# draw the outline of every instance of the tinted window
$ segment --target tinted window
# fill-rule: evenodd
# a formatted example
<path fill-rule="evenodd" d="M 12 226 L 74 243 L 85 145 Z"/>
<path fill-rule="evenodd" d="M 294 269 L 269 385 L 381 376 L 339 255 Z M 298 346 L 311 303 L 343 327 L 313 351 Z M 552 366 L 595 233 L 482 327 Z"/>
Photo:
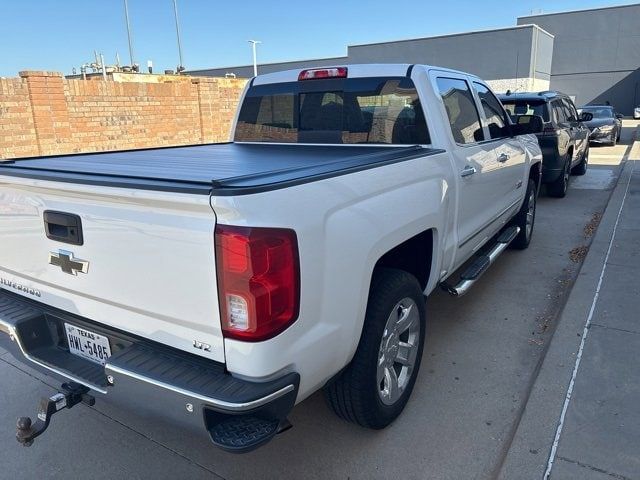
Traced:
<path fill-rule="evenodd" d="M 502 103 L 503 105 L 515 122 L 516 116 L 523 115 L 537 115 L 542 117 L 545 122 L 550 121 L 549 110 L 546 101 L 542 100 L 509 99 L 502 98 Z"/>
<path fill-rule="evenodd" d="M 254 86 L 249 89 L 241 108 L 235 133 L 234 141 L 302 143 L 342 143 L 429 144 L 430 140 L 423 111 L 412 79 L 403 78 L 365 78 L 314 80 Z"/>
<path fill-rule="evenodd" d="M 572 102 L 566 99 L 563 99 L 562 104 L 563 102 L 563 106 L 565 113 L 565 115 L 568 120 L 568 121 L 573 122 L 577 121 L 577 113 L 576 113 L 574 108 Z"/>
<path fill-rule="evenodd" d="M 559 100 L 552 102 L 552 107 L 554 112 L 555 118 L 557 123 L 563 123 L 567 122 L 567 113 L 566 113 L 562 103 L 560 100 Z"/>
<path fill-rule="evenodd" d="M 437 82 L 439 92 L 443 100 L 448 117 L 452 133 L 455 140 L 458 144 L 468 144 L 484 140 L 483 132 L 481 127 L 479 115 L 472 94 L 466 81 L 458 79 L 446 78 L 438 77 Z"/>
<path fill-rule="evenodd" d="M 492 138 L 500 138 L 509 136 L 509 129 L 506 114 L 501 104 L 493 94 L 485 85 L 475 82 L 474 85 L 478 94 L 486 118 L 490 136 Z"/>
<path fill-rule="evenodd" d="M 588 112 L 593 114 L 593 118 L 614 118 L 614 113 L 613 108 L 609 107 L 582 107 L 580 112 Z"/>

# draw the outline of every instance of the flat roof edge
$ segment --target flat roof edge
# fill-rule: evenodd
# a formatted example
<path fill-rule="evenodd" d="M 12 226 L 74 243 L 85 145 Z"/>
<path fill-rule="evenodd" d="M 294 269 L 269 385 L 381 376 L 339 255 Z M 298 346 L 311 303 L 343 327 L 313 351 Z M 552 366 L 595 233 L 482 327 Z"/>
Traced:
<path fill-rule="evenodd" d="M 517 25 L 506 27 L 488 29 L 476 30 L 465 32 L 458 32 L 432 36 L 408 38 L 368 43 L 356 44 L 348 45 L 348 48 L 386 44 L 390 44 L 404 42 L 417 41 L 453 37 L 487 33 L 530 28 L 535 28 L 540 30 L 553 38 L 553 35 L 535 24 L 524 24 L 522 25 Z"/>
<path fill-rule="evenodd" d="M 540 17 L 556 15 L 568 14 L 585 12 L 601 10 L 606 10 L 622 8 L 635 7 L 639 7 L 640 3 L 634 3 L 632 4 L 613 5 L 604 7 L 596 7 L 584 9 L 574 10 L 561 11 L 557 12 L 544 13 L 524 15 L 518 16 L 517 19 L 525 18 Z"/>

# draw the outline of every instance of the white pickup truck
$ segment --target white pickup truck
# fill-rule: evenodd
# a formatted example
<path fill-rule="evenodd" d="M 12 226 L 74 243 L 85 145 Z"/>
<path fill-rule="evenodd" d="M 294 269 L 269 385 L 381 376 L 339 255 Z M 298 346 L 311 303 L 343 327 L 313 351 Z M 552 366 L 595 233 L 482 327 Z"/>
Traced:
<path fill-rule="evenodd" d="M 294 405 L 323 387 L 332 410 L 346 420 L 374 429 L 384 428 L 401 413 L 411 394 L 421 361 L 427 322 L 424 297 L 440 285 L 453 295 L 463 295 L 506 247 L 527 248 L 533 230 L 542 156 L 534 134 L 542 127 L 539 117 L 522 116 L 515 126 L 486 83 L 472 75 L 428 65 L 360 65 L 290 71 L 254 77 L 244 91 L 230 143 L 10 160 L 0 164 L 0 329 L 11 337 L 16 356 L 67 380 L 56 395 L 42 401 L 36 422 L 22 416 L 17 425 L 17 439 L 27 446 L 46 429 L 53 413 L 81 402 L 92 404 L 100 395 L 196 428 L 225 450 L 244 453 L 265 443 L 289 426 L 287 416 Z"/>

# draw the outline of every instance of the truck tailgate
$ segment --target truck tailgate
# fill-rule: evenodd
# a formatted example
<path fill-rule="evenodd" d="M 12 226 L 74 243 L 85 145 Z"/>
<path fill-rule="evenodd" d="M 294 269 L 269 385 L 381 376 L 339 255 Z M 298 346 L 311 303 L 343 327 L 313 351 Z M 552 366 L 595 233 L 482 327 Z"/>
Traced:
<path fill-rule="evenodd" d="M 114 328 L 218 361 L 225 362 L 218 307 L 214 252 L 215 216 L 209 205 L 208 196 L 134 190 L 17 178 L 0 177 L 0 287 Z M 48 238 L 45 229 L 44 212 L 60 212 L 80 217 L 82 232 L 82 245 L 74 244 Z"/>

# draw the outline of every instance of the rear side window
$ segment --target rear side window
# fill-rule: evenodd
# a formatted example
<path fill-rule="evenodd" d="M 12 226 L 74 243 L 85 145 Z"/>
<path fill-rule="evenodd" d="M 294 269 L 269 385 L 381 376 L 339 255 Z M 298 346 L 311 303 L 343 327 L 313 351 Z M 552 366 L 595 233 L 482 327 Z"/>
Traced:
<path fill-rule="evenodd" d="M 475 82 L 473 83 L 480 99 L 484 114 L 487 120 L 487 125 L 489 130 L 489 134 L 492 139 L 501 138 L 509 136 L 508 120 L 504 109 L 499 101 L 485 85 Z"/>
<path fill-rule="evenodd" d="M 469 86 L 465 80 L 442 77 L 438 77 L 436 80 L 440 94 L 444 103 L 453 136 L 456 142 L 460 144 L 468 144 L 478 142 L 484 140 L 484 136 L 475 102 L 471 93 Z"/>
<path fill-rule="evenodd" d="M 369 144 L 429 144 L 430 140 L 423 110 L 412 80 L 406 77 L 344 78 L 342 79 L 313 80 L 254 86 L 249 89 L 239 113 L 234 140 L 246 142 Z"/>
<path fill-rule="evenodd" d="M 503 98 L 502 103 L 508 113 L 515 122 L 518 115 L 536 115 L 542 117 L 545 123 L 550 121 L 549 109 L 546 101 L 542 100 L 506 99 Z"/>

